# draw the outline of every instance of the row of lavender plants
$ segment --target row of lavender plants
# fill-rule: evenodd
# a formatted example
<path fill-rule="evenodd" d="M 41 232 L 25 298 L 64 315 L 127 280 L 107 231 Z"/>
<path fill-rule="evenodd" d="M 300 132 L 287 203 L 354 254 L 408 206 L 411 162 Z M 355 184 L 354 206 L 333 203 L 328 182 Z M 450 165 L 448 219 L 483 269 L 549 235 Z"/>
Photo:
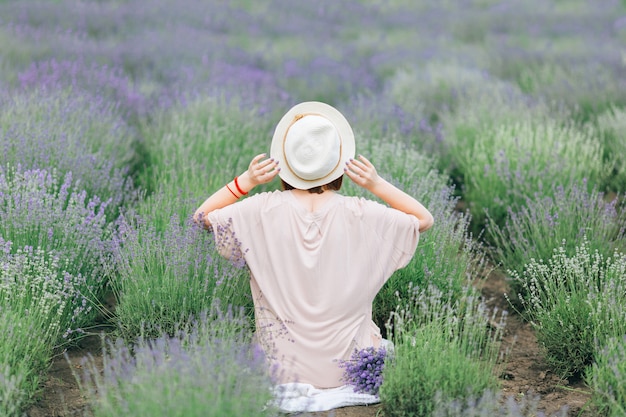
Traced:
<path fill-rule="evenodd" d="M 0 220 L 2 224 L 2 329 L 15 336 L 0 346 L 0 405 L 7 415 L 19 415 L 32 400 L 53 352 L 100 319 L 105 290 L 110 289 L 116 297 L 116 313 L 109 318 L 120 340 L 105 350 L 110 372 L 101 380 L 94 371 L 83 382 L 97 415 L 128 415 L 166 397 L 160 389 L 171 388 L 177 403 L 191 406 L 168 414 L 205 414 L 208 402 L 198 402 L 197 388 L 208 384 L 204 377 L 252 368 L 245 404 L 236 404 L 240 391 L 218 392 L 211 402 L 229 398 L 220 410 L 263 409 L 271 378 L 255 381 L 259 362 L 248 348 L 251 306 L 245 269 L 218 258 L 211 237 L 189 223 L 189 215 L 202 199 L 245 168 L 251 156 L 267 149 L 275 120 L 295 101 L 319 99 L 338 106 L 354 124 L 361 152 L 372 158 L 382 174 L 425 202 L 437 219 L 437 227 L 423 236 L 411 265 L 396 274 L 375 301 L 375 320 L 397 344 L 397 360 L 388 368 L 381 394 L 385 415 L 531 415 L 537 405 L 501 407 L 494 378 L 499 332 L 485 332 L 492 320 L 468 283 L 483 273 L 487 259 L 511 276 L 511 304 L 533 323 L 549 361 L 560 374 L 586 376 L 602 413 L 618 413 L 626 407 L 620 389 L 626 379 L 614 364 L 623 354 L 623 300 L 607 296 L 623 286 L 625 216 L 621 197 L 626 181 L 624 63 L 618 52 L 626 34 L 623 5 L 616 1 L 515 2 L 457 0 L 437 3 L 404 1 L 332 2 L 214 2 L 157 0 L 148 9 L 141 2 L 62 2 L 14 1 L 0 3 L 0 88 L 0 128 L 3 150 Z M 192 336 L 207 331 L 207 322 L 234 330 L 226 335 Z M 188 359 L 199 367 L 168 366 Z M 344 193 L 358 195 L 362 192 L 347 183 Z M 432 364 L 432 348 L 443 361 Z M 558 326 L 571 326 L 571 332 L 557 332 Z M 238 319 L 223 318 L 230 308 Z M 237 363 L 219 370 L 217 363 Z M 585 347 L 571 353 L 573 344 Z"/>
<path fill-rule="evenodd" d="M 0 257 L 2 327 L 6 336 L 1 346 L 0 409 L 3 415 L 20 415 L 38 392 L 53 354 L 79 337 L 97 323 L 102 314 L 102 301 L 106 292 L 108 267 L 113 257 L 112 244 L 114 235 L 111 222 L 122 203 L 133 199 L 132 180 L 127 175 L 127 166 L 133 153 L 127 125 L 112 108 L 111 104 L 96 100 L 69 87 L 64 89 L 22 91 L 2 97 L 0 107 L 0 143 L 4 154 L 0 170 L 0 223 L 2 250 Z"/>

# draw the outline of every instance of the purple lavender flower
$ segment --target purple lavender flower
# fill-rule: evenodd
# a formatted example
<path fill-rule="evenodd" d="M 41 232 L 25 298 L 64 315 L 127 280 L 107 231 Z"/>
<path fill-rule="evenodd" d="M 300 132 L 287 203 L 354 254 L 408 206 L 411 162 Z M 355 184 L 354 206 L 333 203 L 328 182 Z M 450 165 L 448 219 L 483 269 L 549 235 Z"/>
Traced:
<path fill-rule="evenodd" d="M 356 392 L 365 393 L 373 395 L 377 395 L 380 387 L 383 382 L 383 373 L 387 352 L 385 348 L 381 348 L 377 349 L 371 346 L 361 350 L 355 349 L 349 360 L 344 360 L 340 361 L 340 367 L 344 369 L 344 381 L 353 386 Z"/>

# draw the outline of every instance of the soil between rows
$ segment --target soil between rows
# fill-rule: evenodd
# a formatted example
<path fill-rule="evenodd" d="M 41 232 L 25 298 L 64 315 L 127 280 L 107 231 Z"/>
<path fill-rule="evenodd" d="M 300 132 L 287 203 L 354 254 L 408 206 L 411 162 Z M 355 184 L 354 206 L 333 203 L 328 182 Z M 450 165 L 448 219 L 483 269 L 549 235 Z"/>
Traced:
<path fill-rule="evenodd" d="M 540 395 L 540 409 L 548 416 L 555 414 L 563 407 L 568 407 L 568 417 L 592 417 L 593 413 L 586 405 L 590 398 L 590 391 L 582 381 L 569 381 L 561 379 L 550 371 L 546 363 L 531 326 L 515 314 L 510 314 L 507 319 L 507 323 L 503 338 L 502 351 L 508 354 L 501 377 L 502 394 L 519 398 L 533 392 Z M 28 417 L 73 417 L 84 416 L 88 409 L 88 403 L 81 394 L 74 375 L 81 372 L 81 360 L 88 355 L 94 357 L 98 365 L 102 364 L 101 338 L 98 334 L 84 338 L 78 346 L 66 351 L 68 361 L 63 353 L 54 358 L 39 400 L 27 412 Z M 504 295 L 507 290 L 506 281 L 502 274 L 494 272 L 478 284 L 488 304 L 501 310 L 510 310 Z M 308 417 L 376 417 L 380 410 L 380 405 L 346 407 L 326 412 L 301 414 Z"/>

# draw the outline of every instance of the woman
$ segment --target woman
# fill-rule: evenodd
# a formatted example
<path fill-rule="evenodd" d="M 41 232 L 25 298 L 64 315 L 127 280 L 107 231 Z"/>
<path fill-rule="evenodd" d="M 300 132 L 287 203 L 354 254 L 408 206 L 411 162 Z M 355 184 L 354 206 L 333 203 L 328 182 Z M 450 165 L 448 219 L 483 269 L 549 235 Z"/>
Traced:
<path fill-rule="evenodd" d="M 355 159 L 354 135 L 348 122 L 338 110 L 324 103 L 306 102 L 294 106 L 278 123 L 272 140 L 270 158 L 263 154 L 254 157 L 247 170 L 209 197 L 197 210 L 194 217 L 206 227 L 213 227 L 222 256 L 231 257 L 236 252 L 243 256 L 250 270 L 258 339 L 274 366 L 278 368 L 281 382 L 297 382 L 310 384 L 317 388 L 331 388 L 343 385 L 339 361 L 348 359 L 354 350 L 381 345 L 380 329 L 372 322 L 372 303 L 376 294 L 394 271 L 405 266 L 413 255 L 421 233 L 433 225 L 433 217 L 422 204 L 380 177 L 372 163 L 362 155 Z M 390 206 L 362 198 L 343 196 L 337 193 L 341 187 L 343 174 Z M 283 183 L 283 190 L 258 194 L 238 201 L 256 186 L 272 181 L 278 175 Z M 238 248 L 223 242 L 238 242 Z"/>

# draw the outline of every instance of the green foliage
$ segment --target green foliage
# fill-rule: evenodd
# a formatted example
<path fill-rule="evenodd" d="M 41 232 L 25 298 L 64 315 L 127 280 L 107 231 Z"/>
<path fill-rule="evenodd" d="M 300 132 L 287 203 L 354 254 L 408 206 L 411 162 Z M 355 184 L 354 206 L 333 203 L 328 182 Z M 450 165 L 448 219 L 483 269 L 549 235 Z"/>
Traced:
<path fill-rule="evenodd" d="M 626 333 L 626 306 L 623 301 L 623 295 L 626 290 L 626 255 L 615 253 L 613 257 L 607 257 L 596 251 L 592 253 L 585 237 L 572 256 L 567 254 L 565 243 L 554 251 L 553 256 L 546 262 L 539 260 L 532 260 L 525 268 L 522 275 L 511 271 L 512 280 L 520 281 L 527 295 L 519 297 L 525 308 L 525 315 L 534 327 L 540 344 L 546 352 L 546 359 L 555 372 L 564 377 L 583 375 L 588 366 L 592 364 L 600 347 L 609 339 Z"/>
<path fill-rule="evenodd" d="M 25 316 L 20 312 L 15 311 L 3 305 L 0 308 L 0 331 L 3 336 L 3 340 L 0 344 L 0 414 L 9 417 L 17 417 L 22 416 L 27 407 L 32 403 L 35 395 L 40 389 L 40 381 L 47 368 L 52 352 L 52 339 L 38 321 L 47 319 L 35 307 L 30 315 Z"/>
<path fill-rule="evenodd" d="M 565 105 L 573 111 L 572 117 L 579 122 L 587 122 L 594 119 L 594 115 L 599 114 L 614 105 L 623 106 L 626 102 L 626 96 L 620 88 L 614 88 L 621 83 L 613 70 L 596 62 L 591 61 L 574 65 L 570 63 L 548 62 L 523 68 L 518 76 L 517 81 L 523 92 L 538 96 L 543 96 L 560 105 Z"/>
<path fill-rule="evenodd" d="M 56 290 L 65 297 L 62 301 L 68 305 L 59 304 L 58 311 L 64 315 L 62 331 L 71 331 L 79 327 L 93 325 L 99 312 L 93 307 L 99 304 L 105 291 L 106 279 L 106 266 L 111 260 L 111 254 L 108 249 L 112 231 L 104 213 L 104 205 L 96 198 L 88 200 L 85 191 L 79 190 L 69 173 L 62 182 L 56 173 L 43 170 L 23 171 L 11 167 L 5 171 L 0 166 L 0 242 L 6 245 L 6 253 L 13 261 L 20 260 L 20 266 L 13 270 L 7 269 L 3 272 L 30 271 L 34 273 L 17 272 L 14 279 L 31 277 L 36 281 L 45 281 L 44 295 L 49 296 Z M 45 266 L 45 275 L 37 276 Z M 20 296 L 22 289 L 11 296 Z M 19 284 L 12 289 L 20 289 Z"/>
<path fill-rule="evenodd" d="M 81 324 L 84 324 L 86 300 L 80 293 L 86 289 L 82 277 L 73 276 L 64 269 L 60 260 L 41 249 L 34 249 L 28 246 L 11 250 L 10 245 L 0 238 L 0 333 L 3 337 L 0 346 L 0 416 L 22 416 L 26 407 L 32 403 L 35 395 L 41 388 L 40 382 L 45 374 L 54 349 L 67 342 L 66 338 Z"/>
<path fill-rule="evenodd" d="M 622 336 L 617 336 L 608 339 L 596 357 L 592 367 L 587 372 L 587 382 L 593 390 L 593 402 L 597 409 L 598 415 L 610 417 L 616 417 L 626 415 L 626 339 Z"/>
<path fill-rule="evenodd" d="M 0 29 L 0 42 L 3 46 L 2 51 L 2 58 L 0 61 L 0 69 L 2 69 L 3 79 L 12 84 L 18 82 L 18 76 L 15 70 L 17 68 L 24 69 L 35 60 L 41 60 L 49 57 L 52 53 L 51 49 L 45 46 L 14 36 L 4 27 Z"/>
<path fill-rule="evenodd" d="M 126 177 L 139 161 L 136 152 L 137 143 L 129 128 L 118 113 L 116 106 L 69 89 L 51 91 L 35 90 L 0 99 L 0 145 L 3 151 L 2 165 L 7 166 L 19 166 L 25 169 L 44 169 L 56 171 L 59 176 L 72 175 L 91 198 L 98 197 L 103 201 L 112 200 L 106 211 L 110 220 L 117 216 L 120 204 L 130 203 L 132 180 Z"/>
<path fill-rule="evenodd" d="M 460 62 L 434 62 L 430 61 L 421 68 L 410 68 L 398 70 L 387 83 L 389 95 L 397 105 L 410 114 L 425 114 L 429 121 L 438 120 L 444 112 L 454 114 L 470 103 L 478 100 L 487 99 L 495 101 L 506 100 L 507 96 L 517 95 L 521 99 L 521 94 L 513 85 L 491 76 L 480 68 L 469 66 Z"/>
<path fill-rule="evenodd" d="M 612 166 L 612 171 L 606 185 L 608 189 L 617 192 L 622 193 L 626 192 L 626 110 L 622 107 L 613 106 L 604 112 L 599 114 L 596 121 L 597 130 L 604 143 L 604 159 L 609 166 Z"/>
<path fill-rule="evenodd" d="M 393 362 L 385 368 L 383 384 L 380 391 L 381 400 L 385 416 L 393 417 L 414 416 L 430 416 L 434 408 L 434 396 L 439 391 L 445 392 L 446 398 L 455 398 L 467 395 L 475 395 L 485 389 L 495 387 L 495 380 L 489 373 L 485 375 L 483 363 L 471 360 L 437 328 L 437 324 L 433 323 L 415 331 L 412 342 L 396 347 L 396 356 Z"/>
<path fill-rule="evenodd" d="M 121 227 L 123 244 L 118 250 L 112 286 L 117 296 L 116 320 L 119 331 L 126 340 L 134 340 L 141 335 L 145 337 L 155 337 L 162 333 L 173 334 L 176 327 L 205 311 L 220 305 L 246 308 L 252 305 L 247 270 L 242 268 L 242 259 L 229 261 L 222 258 L 215 247 L 214 236 L 191 222 L 190 218 L 179 219 L 167 197 L 160 195 L 145 206 L 146 212 L 140 209 L 137 216 Z M 162 223 L 152 221 L 152 217 L 148 215 L 156 206 L 161 212 Z M 164 213 L 171 213 L 166 222 Z"/>
<path fill-rule="evenodd" d="M 247 332 L 241 332 L 242 320 L 235 315 L 213 312 L 184 327 L 179 327 L 175 337 L 163 335 L 155 339 L 141 339 L 131 345 L 120 339 L 105 346 L 103 371 L 93 358 L 86 360 L 84 375 L 80 376 L 82 390 L 91 400 L 92 412 L 95 417 L 131 415 L 203 417 L 277 415 L 268 403 L 271 399 L 271 377 L 268 373 L 263 354 L 251 344 Z"/>
<path fill-rule="evenodd" d="M 593 253 L 597 251 L 606 257 L 611 256 L 615 250 L 626 251 L 626 214 L 617 199 L 609 200 L 605 194 L 594 189 L 587 191 L 588 185 L 585 181 L 578 184 L 574 183 L 563 186 L 553 186 L 546 197 L 539 195 L 526 199 L 526 203 L 518 209 L 509 208 L 505 225 L 499 226 L 493 219 L 488 218 L 487 236 L 493 244 L 492 253 L 494 259 L 505 270 L 514 270 L 521 273 L 525 266 L 534 260 L 546 260 L 552 257 L 554 250 L 562 246 L 568 256 L 572 256 L 583 237 L 586 237 L 589 250 Z M 513 280 L 510 284 L 514 299 L 518 293 L 524 294 L 521 281 Z"/>
<path fill-rule="evenodd" d="M 398 307 L 393 322 L 395 329 L 395 357 L 384 369 L 380 396 L 385 416 L 430 416 L 437 403 L 479 396 L 486 390 L 496 388 L 498 384 L 494 374 L 501 336 L 500 327 L 491 330 L 487 322 L 495 316 L 489 316 L 485 305 L 479 301 L 475 289 L 466 288 L 466 296 L 461 300 L 450 300 L 454 295 L 431 287 L 424 290 L 415 289 L 414 297 Z"/>
<path fill-rule="evenodd" d="M 160 191 L 171 197 L 178 196 L 198 198 L 205 198 L 222 186 L 227 179 L 231 179 L 245 170 L 254 156 L 261 153 L 268 153 L 272 130 L 267 118 L 262 118 L 255 114 L 254 109 L 245 110 L 238 108 L 236 103 L 228 103 L 221 99 L 204 98 L 191 103 L 185 107 L 175 108 L 159 117 L 155 123 L 144 123 L 141 128 L 141 134 L 145 139 L 145 146 L 147 150 L 146 163 L 139 176 L 139 184 L 149 191 Z M 196 207 L 187 206 L 187 213 L 192 214 Z"/>
<path fill-rule="evenodd" d="M 464 147 L 457 146 L 457 161 L 464 176 L 463 195 L 467 200 L 477 227 L 482 228 L 487 214 L 498 225 L 504 224 L 508 209 L 516 210 L 523 205 L 528 197 L 550 195 L 550 183 L 563 185 L 587 179 L 589 184 L 601 183 L 608 175 L 608 170 L 602 159 L 603 148 L 592 132 L 559 123 L 552 119 L 543 119 L 496 126 L 476 131 L 473 136 L 468 136 Z"/>

